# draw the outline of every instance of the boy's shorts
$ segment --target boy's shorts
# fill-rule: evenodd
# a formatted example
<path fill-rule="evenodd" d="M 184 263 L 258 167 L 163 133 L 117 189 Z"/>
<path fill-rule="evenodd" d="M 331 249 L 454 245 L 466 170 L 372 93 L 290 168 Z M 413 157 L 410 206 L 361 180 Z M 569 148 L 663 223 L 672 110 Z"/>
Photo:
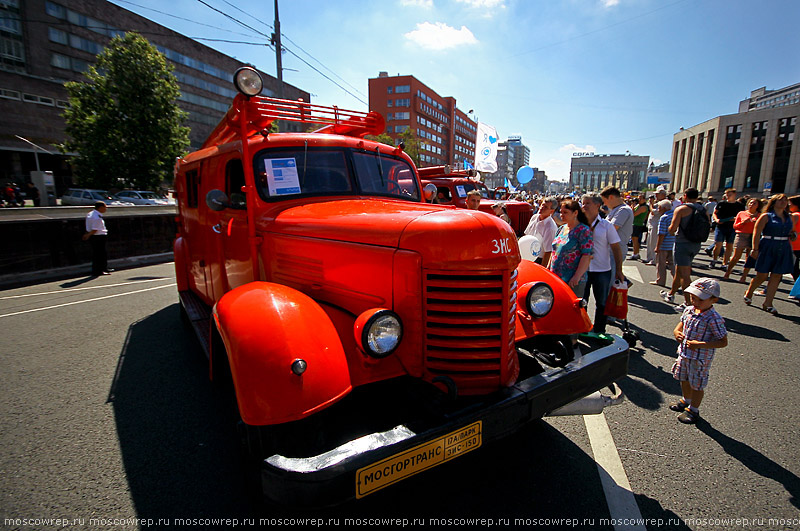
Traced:
<path fill-rule="evenodd" d="M 671 371 L 674 379 L 681 381 L 688 381 L 693 390 L 701 391 L 705 389 L 708 383 L 709 371 L 711 364 L 711 360 L 703 360 L 691 359 L 679 356 L 673 365 Z"/>
<path fill-rule="evenodd" d="M 735 238 L 735 231 L 732 224 L 725 224 L 723 225 L 717 225 L 715 232 L 715 242 L 726 243 L 733 243 Z"/>

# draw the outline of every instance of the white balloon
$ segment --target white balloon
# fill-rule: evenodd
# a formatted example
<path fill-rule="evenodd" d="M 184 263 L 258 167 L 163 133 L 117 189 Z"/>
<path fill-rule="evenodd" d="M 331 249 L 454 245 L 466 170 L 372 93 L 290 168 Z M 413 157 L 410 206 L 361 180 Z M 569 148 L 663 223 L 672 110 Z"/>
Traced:
<path fill-rule="evenodd" d="M 530 235 L 525 235 L 519 239 L 518 243 L 522 259 L 532 261 L 534 261 L 540 256 L 542 243 L 537 234 L 536 236 Z"/>

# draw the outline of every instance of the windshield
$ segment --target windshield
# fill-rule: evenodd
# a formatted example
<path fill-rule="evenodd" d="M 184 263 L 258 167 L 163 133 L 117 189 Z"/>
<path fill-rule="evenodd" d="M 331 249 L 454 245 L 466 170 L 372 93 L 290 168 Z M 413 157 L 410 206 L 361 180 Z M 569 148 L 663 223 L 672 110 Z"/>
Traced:
<path fill-rule="evenodd" d="M 92 191 L 91 194 L 93 199 L 101 201 L 111 200 L 115 200 L 105 191 Z"/>
<path fill-rule="evenodd" d="M 162 199 L 163 197 L 153 192 L 145 191 L 141 192 L 139 192 L 142 198 L 147 199 Z"/>
<path fill-rule="evenodd" d="M 344 149 L 300 149 L 265 150 L 255 156 L 255 173 L 260 195 L 266 199 L 310 194 L 317 195 L 371 195 L 394 196 L 417 200 L 420 196 L 415 175 L 412 168 L 404 160 L 381 154 Z"/>

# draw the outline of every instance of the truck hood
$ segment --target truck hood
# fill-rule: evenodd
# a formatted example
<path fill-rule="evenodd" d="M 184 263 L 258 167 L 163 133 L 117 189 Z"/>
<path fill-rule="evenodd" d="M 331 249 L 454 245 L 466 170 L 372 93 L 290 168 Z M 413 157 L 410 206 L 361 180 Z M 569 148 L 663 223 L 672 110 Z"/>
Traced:
<path fill-rule="evenodd" d="M 376 199 L 366 200 L 355 199 L 314 203 L 293 207 L 279 213 L 271 222 L 267 230 L 276 233 L 404 249 L 419 252 L 428 267 L 434 267 L 438 264 L 451 264 L 455 261 L 473 263 L 477 260 L 516 263 L 519 259 L 517 240 L 509 226 L 497 217 L 482 212 L 428 204 Z"/>

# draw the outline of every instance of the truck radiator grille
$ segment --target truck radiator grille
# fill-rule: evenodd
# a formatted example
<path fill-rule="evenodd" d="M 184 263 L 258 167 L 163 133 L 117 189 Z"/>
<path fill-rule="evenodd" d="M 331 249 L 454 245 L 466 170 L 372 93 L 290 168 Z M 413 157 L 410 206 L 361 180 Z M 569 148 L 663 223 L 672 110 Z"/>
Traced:
<path fill-rule="evenodd" d="M 428 272 L 425 276 L 424 294 L 425 336 L 424 346 L 426 371 L 431 379 L 441 376 L 447 376 L 455 382 L 460 394 L 474 394 L 497 389 L 500 384 L 502 367 L 508 363 L 508 354 L 514 343 L 514 322 L 516 290 L 516 272 L 486 272 L 480 271 L 458 272 Z"/>

